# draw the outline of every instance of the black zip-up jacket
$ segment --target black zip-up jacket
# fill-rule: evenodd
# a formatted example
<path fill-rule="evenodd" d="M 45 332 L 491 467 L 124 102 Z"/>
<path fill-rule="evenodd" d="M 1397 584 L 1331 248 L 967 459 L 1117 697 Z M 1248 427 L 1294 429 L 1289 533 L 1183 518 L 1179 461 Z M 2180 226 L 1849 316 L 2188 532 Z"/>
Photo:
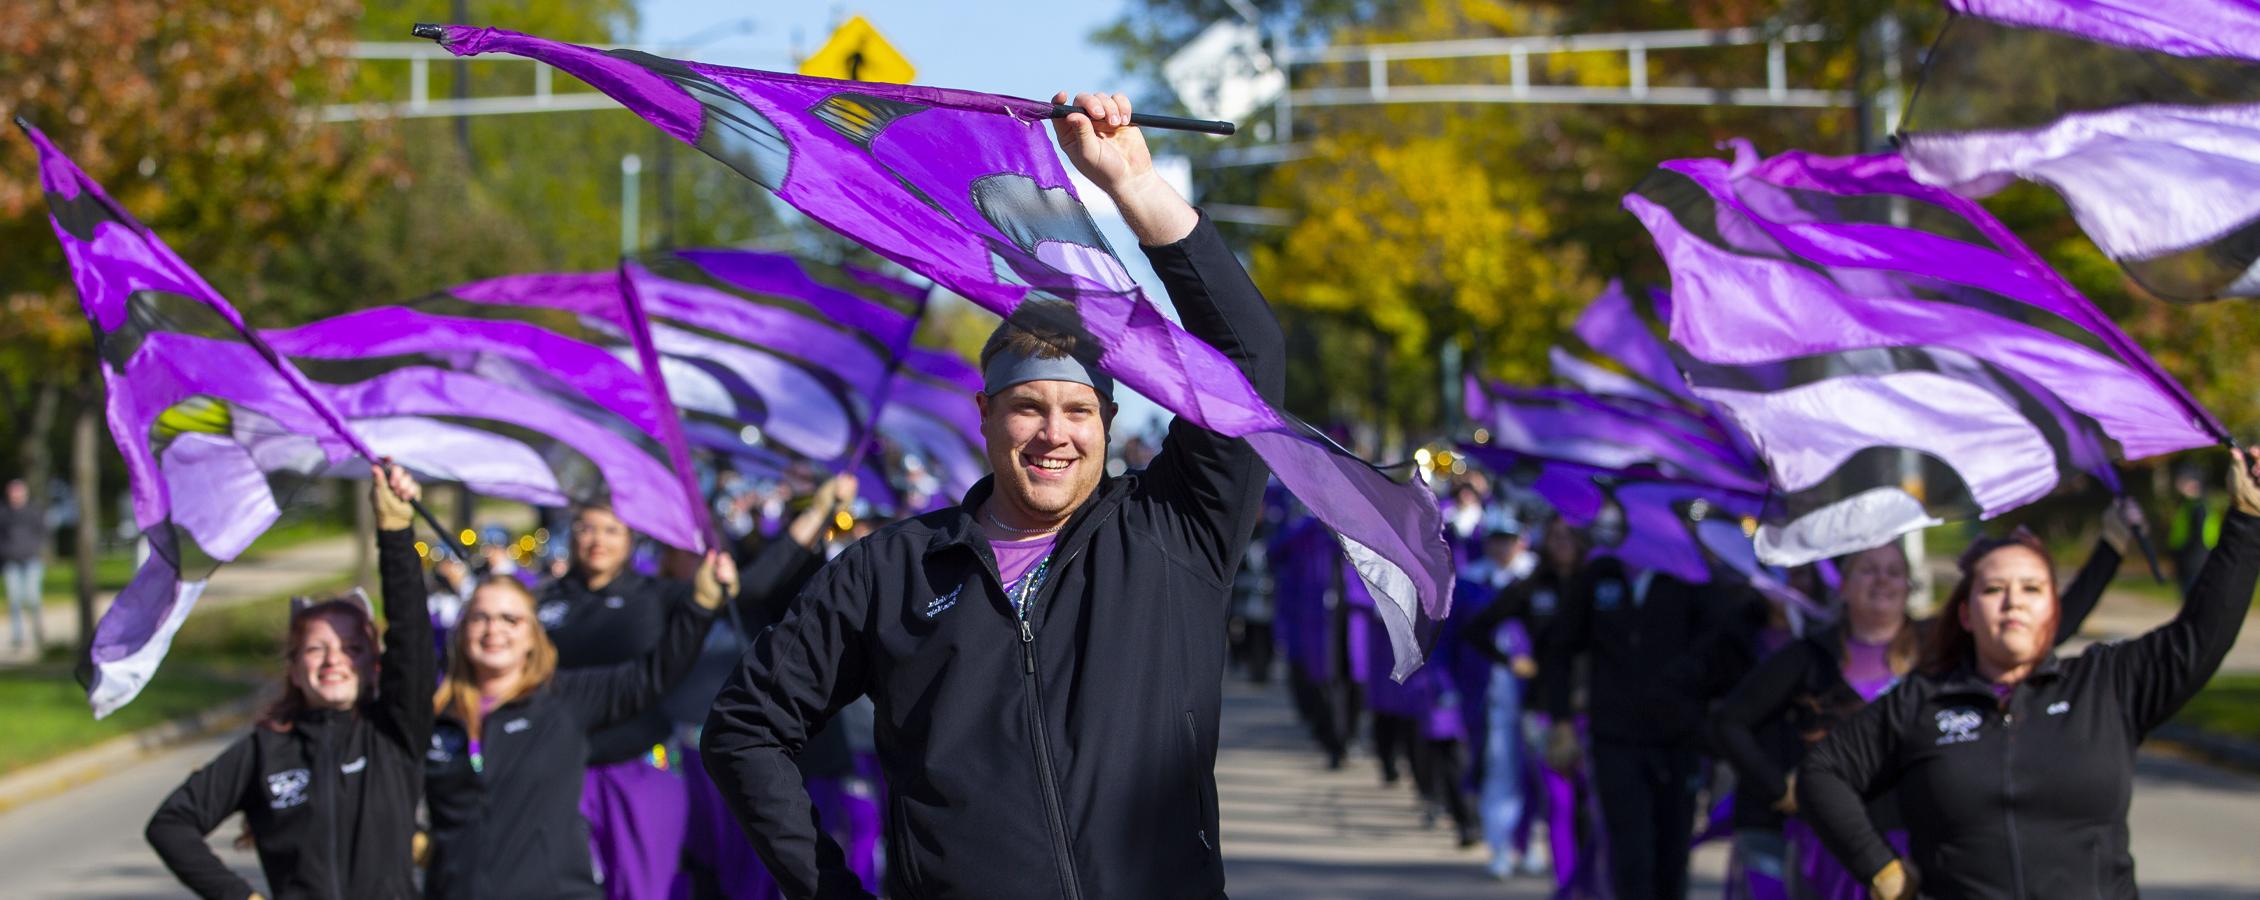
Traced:
<path fill-rule="evenodd" d="M 559 667 L 566 669 L 613 666 L 643 657 L 660 644 L 671 607 L 693 602 L 689 583 L 625 571 L 600 590 L 590 589 L 581 573 L 570 573 L 544 586 L 537 611 L 559 653 Z M 659 704 L 632 718 L 604 728 L 590 737 L 590 765 L 604 765 L 638 758 L 671 739 L 680 715 L 695 707 L 697 720 L 702 722 L 727 670 L 702 677 L 699 666 L 692 673 Z M 741 565 L 739 594 L 734 603 L 739 621 L 754 632 L 772 621 L 823 560 L 821 555 L 781 534 Z M 718 664 L 733 669 L 739 652 Z"/>
<path fill-rule="evenodd" d="M 1587 672 L 1589 729 L 1594 740 L 1650 746 L 1692 746 L 1702 721 L 1703 708 L 1686 700 L 1666 678 L 1684 655 L 1700 645 L 1716 625 L 1717 592 L 1710 586 L 1691 585 L 1663 573 L 1653 574 L 1644 599 L 1635 603 L 1635 574 L 1613 556 L 1594 560 L 1575 582 L 1542 655 L 1541 670 L 1568 674 L 1581 654 L 1592 654 Z M 1548 679 L 1545 706 L 1556 722 L 1570 721 L 1572 679 Z"/>
<path fill-rule="evenodd" d="M 623 571 L 602 589 L 591 589 L 577 570 L 554 580 L 542 588 L 537 613 L 558 651 L 559 670 L 611 667 L 646 656 L 662 642 L 671 608 L 691 602 L 688 583 Z M 662 709 L 656 705 L 631 718 L 613 724 L 589 736 L 589 765 L 603 765 L 641 757 L 672 736 L 672 724 Z"/>
<path fill-rule="evenodd" d="M 2229 653 L 2250 606 L 2260 568 L 2260 518 L 2232 513 L 2188 600 L 2174 620 L 2138 638 L 2090 647 L 2073 659 L 2048 658 L 2000 703 L 1986 680 L 1971 670 L 1912 676 L 1847 720 L 1809 753 L 1800 770 L 1798 793 L 1802 811 L 1834 855 L 1856 876 L 1871 877 L 1894 857 L 1867 817 L 1862 799 L 1896 788 L 1923 896 L 1943 898 L 2137 898 L 2127 821 L 2136 748 L 2149 731 L 2167 720 L 2201 689 Z"/>
<path fill-rule="evenodd" d="M 487 713 L 482 726 L 482 770 L 472 768 L 467 728 L 451 716 L 441 716 L 425 755 L 426 800 L 430 822 L 431 852 L 424 893 L 431 898 L 602 898 L 590 865 L 588 825 L 579 808 L 591 732 L 650 710 L 689 671 L 715 618 L 712 612 L 688 600 L 670 606 L 655 650 L 638 660 L 605 667 L 557 670 L 548 683 Z"/>
<path fill-rule="evenodd" d="M 1843 634 L 1841 624 L 1795 640 L 1765 660 L 1729 694 L 1712 715 L 1713 748 L 1734 767 L 1741 783 L 1751 788 L 1747 795 L 1738 791 L 1737 804 L 1748 801 L 1768 808 L 1787 793 L 1787 774 L 1799 764 L 1807 747 L 1825 738 L 1839 724 L 1868 704 L 1843 676 Z M 2093 612 L 2122 562 L 2121 553 L 2101 541 L 2061 596 L 2057 643 L 2076 635 L 2085 619 Z M 1874 810 L 1889 817 L 1876 819 L 1880 828 L 1896 827 L 1896 810 L 1880 806 Z M 1929 633 L 1931 621 L 1907 623 L 1920 636 Z"/>
<path fill-rule="evenodd" d="M 295 719 L 287 733 L 257 725 L 207 766 L 195 772 L 162 803 L 146 827 L 145 837 L 174 875 L 200 897 L 236 900 L 253 891 L 210 850 L 205 837 L 238 810 L 246 815 L 271 898 L 415 897 L 411 844 L 421 790 L 422 754 L 431 741 L 436 664 L 423 575 L 410 530 L 381 532 L 378 537 L 385 627 L 375 696 L 351 712 L 313 711 Z"/>
<path fill-rule="evenodd" d="M 792 898 L 865 896 L 834 843 L 817 831 L 793 756 L 840 708 L 866 692 L 876 704 L 875 737 L 887 784 L 888 896 L 901 900 L 1056 898 L 1212 898 L 1223 893 L 1213 775 L 1232 577 L 1259 515 L 1266 471 L 1249 446 L 1178 419 L 1148 469 L 1103 480 L 1063 530 L 1025 633 L 999 583 L 994 556 L 973 515 L 993 488 L 985 478 L 955 507 L 896 523 L 856 543 L 824 568 L 779 624 L 759 640 L 717 702 L 701 741 L 706 765 L 785 894 Z M 1276 403 L 1284 385 L 1284 337 L 1262 298 L 1206 217 L 1185 240 L 1146 251 L 1189 330 L 1232 358 L 1266 399 Z"/>

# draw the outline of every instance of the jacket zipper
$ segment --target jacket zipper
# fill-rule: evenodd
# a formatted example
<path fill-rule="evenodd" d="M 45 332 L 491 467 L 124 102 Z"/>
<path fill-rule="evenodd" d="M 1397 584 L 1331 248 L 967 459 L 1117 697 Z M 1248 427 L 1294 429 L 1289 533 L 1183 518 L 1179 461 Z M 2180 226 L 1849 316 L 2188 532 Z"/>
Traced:
<path fill-rule="evenodd" d="M 325 727 L 320 743 L 322 774 L 333 786 L 328 802 L 323 803 L 328 820 L 328 862 L 331 896 L 343 899 L 347 895 L 342 888 L 338 847 L 338 828 L 337 807 L 341 802 L 344 789 L 342 775 L 338 770 L 333 741 L 332 728 Z"/>
<path fill-rule="evenodd" d="M 2002 798 L 2003 812 L 2011 856 L 2013 897 L 2025 897 L 2021 848 L 2014 811 L 2015 803 L 2013 792 L 2015 731 L 2014 724 L 2015 698 L 2019 688 L 2013 686 L 2007 701 L 2008 708 L 2003 712 L 2003 724 L 2004 742 L 2003 747 Z"/>
<path fill-rule="evenodd" d="M 1052 588 L 1058 577 L 1083 551 L 1079 544 L 1037 588 L 1037 596 L 1025 596 L 1016 614 L 1023 649 L 1024 673 L 1029 683 L 1028 702 L 1024 705 L 1035 744 L 1034 749 L 1039 785 L 1052 833 L 1055 862 L 1063 879 L 1066 897 L 1079 900 L 1082 894 L 1067 838 L 1067 832 L 1049 740 L 1043 717 L 1041 681 L 1037 673 L 1035 639 L 1032 618 L 1037 599 L 1050 597 L 1055 593 Z M 1087 527 L 1095 528 L 1105 521 L 1102 517 Z M 1001 574 L 996 574 L 997 580 L 1002 590 Z"/>

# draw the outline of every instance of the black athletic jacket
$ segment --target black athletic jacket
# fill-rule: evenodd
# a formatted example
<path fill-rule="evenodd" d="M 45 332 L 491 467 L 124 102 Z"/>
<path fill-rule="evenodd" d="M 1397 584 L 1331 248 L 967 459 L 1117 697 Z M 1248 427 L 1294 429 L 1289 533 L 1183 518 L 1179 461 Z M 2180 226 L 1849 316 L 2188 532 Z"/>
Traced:
<path fill-rule="evenodd" d="M 2049 658 L 1999 705 L 1987 682 L 1966 667 L 1952 674 L 1912 676 L 1835 729 L 1802 763 L 1798 788 L 1800 806 L 1833 854 L 1858 876 L 1871 876 L 1894 857 L 1867 818 L 1862 799 L 1896 787 L 1924 896 L 1946 898 L 2137 898 L 2127 825 L 2136 745 L 2201 689 L 2229 653 L 2248 610 L 2260 571 L 2260 518 L 2232 513 L 2188 600 L 2174 620 L 2136 639 L 2092 646 L 2072 659 Z"/>
<path fill-rule="evenodd" d="M 1715 750 L 1734 767 L 1741 782 L 1750 787 L 1749 800 L 1768 807 L 1787 792 L 1787 774 L 1801 761 L 1806 747 L 1823 739 L 1842 721 L 1868 704 L 1843 677 L 1843 640 L 1840 626 L 1825 629 L 1793 642 L 1765 660 L 1733 690 L 1713 713 L 1711 735 Z M 2086 617 L 2095 609 L 2123 559 L 2107 542 L 2100 542 L 2061 597 L 2057 642 L 2077 634 Z M 1925 620 L 1907 625 L 1925 635 L 1932 624 Z M 1792 739 L 1785 742 L 1772 738 L 1785 732 Z"/>
<path fill-rule="evenodd" d="M 559 667 L 566 669 L 611 666 L 643 657 L 657 647 L 665 634 L 668 611 L 676 605 L 692 603 L 690 584 L 626 570 L 600 590 L 591 590 L 580 573 L 571 573 L 544 586 L 537 612 L 559 652 Z M 699 667 L 660 703 L 628 720 L 608 726 L 590 737 L 590 765 L 603 765 L 643 757 L 653 746 L 670 741 L 681 712 L 694 707 L 701 722 L 725 675 L 698 676 Z M 780 534 L 742 565 L 737 608 L 740 621 L 753 631 L 776 619 L 777 611 L 812 575 L 822 556 Z M 737 653 L 720 665 L 734 666 Z"/>
<path fill-rule="evenodd" d="M 1663 573 L 1654 574 L 1643 602 L 1634 603 L 1635 574 L 1614 557 L 1592 561 L 1576 581 L 1542 655 L 1541 670 L 1568 674 L 1580 654 L 1592 654 L 1587 676 L 1589 728 L 1594 740 L 1653 746 L 1692 746 L 1702 721 L 1703 708 L 1687 701 L 1667 677 L 1683 656 L 1698 646 L 1718 624 L 1718 592 L 1708 585 L 1691 585 Z M 1556 722 L 1569 721 L 1572 679 L 1548 679 L 1545 706 Z"/>
<path fill-rule="evenodd" d="M 590 868 L 588 824 L 578 810 L 592 731 L 631 718 L 654 706 L 692 667 L 714 615 L 694 602 L 672 603 L 657 647 L 639 660 L 606 667 L 558 670 L 547 684 L 487 713 L 482 730 L 483 771 L 473 771 L 465 726 L 451 717 L 441 717 L 425 754 L 431 852 L 424 895 L 435 898 L 530 898 L 603 897 Z"/>
<path fill-rule="evenodd" d="M 957 506 L 894 524 L 860 541 L 826 566 L 776 627 L 761 638 L 718 700 L 701 742 L 707 767 L 787 897 L 865 897 L 834 843 L 816 830 L 793 754 L 843 706 L 867 692 L 877 705 L 876 740 L 887 784 L 888 895 L 899 900 L 1054 898 L 1212 898 L 1223 893 L 1213 775 L 1231 579 L 1259 516 L 1267 472 L 1248 445 L 1195 427 L 1180 418 L 1148 469 L 1105 479 L 1062 531 L 1026 635 L 1018 626 L 973 513 L 993 488 L 985 478 Z M 1283 336 L 1269 308 L 1206 218 L 1184 241 L 1146 251 L 1189 330 L 1227 354 L 1273 403 L 1284 389 Z"/>
<path fill-rule="evenodd" d="M 375 696 L 353 712 L 315 711 L 298 718 L 287 733 L 256 726 L 208 765 L 194 773 L 162 803 L 146 827 L 146 838 L 169 869 L 190 889 L 204 898 L 244 898 L 253 890 L 210 850 L 205 837 L 236 811 L 246 814 L 270 893 L 275 898 L 416 897 L 411 844 L 421 790 L 421 754 L 431 741 L 436 664 L 423 573 L 408 529 L 378 535 L 385 627 Z"/>

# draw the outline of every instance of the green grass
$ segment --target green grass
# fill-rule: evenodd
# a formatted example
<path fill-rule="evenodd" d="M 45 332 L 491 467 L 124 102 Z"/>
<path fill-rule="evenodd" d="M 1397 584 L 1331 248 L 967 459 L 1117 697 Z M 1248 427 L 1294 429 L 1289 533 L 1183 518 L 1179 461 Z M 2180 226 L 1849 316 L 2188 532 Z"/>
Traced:
<path fill-rule="evenodd" d="M 280 597 L 196 612 L 185 621 L 157 675 L 138 697 L 105 720 L 93 719 L 83 689 L 73 677 L 68 650 L 53 649 L 40 665 L 20 670 L 0 671 L 0 710 L 6 710 L 6 727 L 0 729 L 0 774 L 245 696 L 266 687 L 280 677 L 288 598 Z M 324 593 L 350 584 L 347 578 L 310 593 Z"/>
<path fill-rule="evenodd" d="M 84 692 L 66 666 L 47 666 L 0 672 L 0 708 L 8 709 L 8 726 L 0 731 L 0 774 L 49 759 L 244 696 L 257 688 L 252 683 L 213 672 L 169 666 L 131 703 L 101 721 L 91 717 Z"/>
<path fill-rule="evenodd" d="M 2260 673 L 2231 673 L 2216 675 L 2204 690 L 2176 716 L 2174 722 L 2222 736 L 2260 742 Z"/>
<path fill-rule="evenodd" d="M 277 524 L 259 537 L 238 559 L 249 560 L 314 541 L 351 533 L 351 527 L 321 519 L 298 519 Z M 95 567 L 96 591 L 115 592 L 126 586 L 137 571 L 131 547 L 98 554 Z M 50 562 L 43 574 L 42 584 L 43 602 L 50 605 L 74 603 L 76 570 L 72 558 L 60 557 Z"/>

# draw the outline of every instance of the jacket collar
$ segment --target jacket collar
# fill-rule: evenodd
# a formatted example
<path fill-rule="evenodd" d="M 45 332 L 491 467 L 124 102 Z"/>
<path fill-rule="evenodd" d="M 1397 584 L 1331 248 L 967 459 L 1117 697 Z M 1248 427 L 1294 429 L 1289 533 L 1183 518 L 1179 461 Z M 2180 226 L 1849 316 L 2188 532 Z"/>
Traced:
<path fill-rule="evenodd" d="M 1975 670 L 1973 663 L 1965 663 L 1957 667 L 1940 681 L 1940 689 L 1944 692 L 1992 695 L 1994 684 Z M 2052 650 L 2025 679 L 2025 683 L 2047 683 L 2063 677 L 2063 662 Z"/>
<path fill-rule="evenodd" d="M 926 557 L 960 548 L 984 557 L 987 540 L 979 525 L 976 512 L 994 491 L 994 475 L 981 478 L 970 488 L 957 506 L 943 511 L 943 517 L 925 551 Z M 1067 547 L 1083 539 L 1088 524 L 1104 517 L 1104 513 L 1119 505 L 1127 494 L 1132 476 L 1103 476 L 1093 492 L 1069 519 L 1059 533 L 1059 547 Z"/>

